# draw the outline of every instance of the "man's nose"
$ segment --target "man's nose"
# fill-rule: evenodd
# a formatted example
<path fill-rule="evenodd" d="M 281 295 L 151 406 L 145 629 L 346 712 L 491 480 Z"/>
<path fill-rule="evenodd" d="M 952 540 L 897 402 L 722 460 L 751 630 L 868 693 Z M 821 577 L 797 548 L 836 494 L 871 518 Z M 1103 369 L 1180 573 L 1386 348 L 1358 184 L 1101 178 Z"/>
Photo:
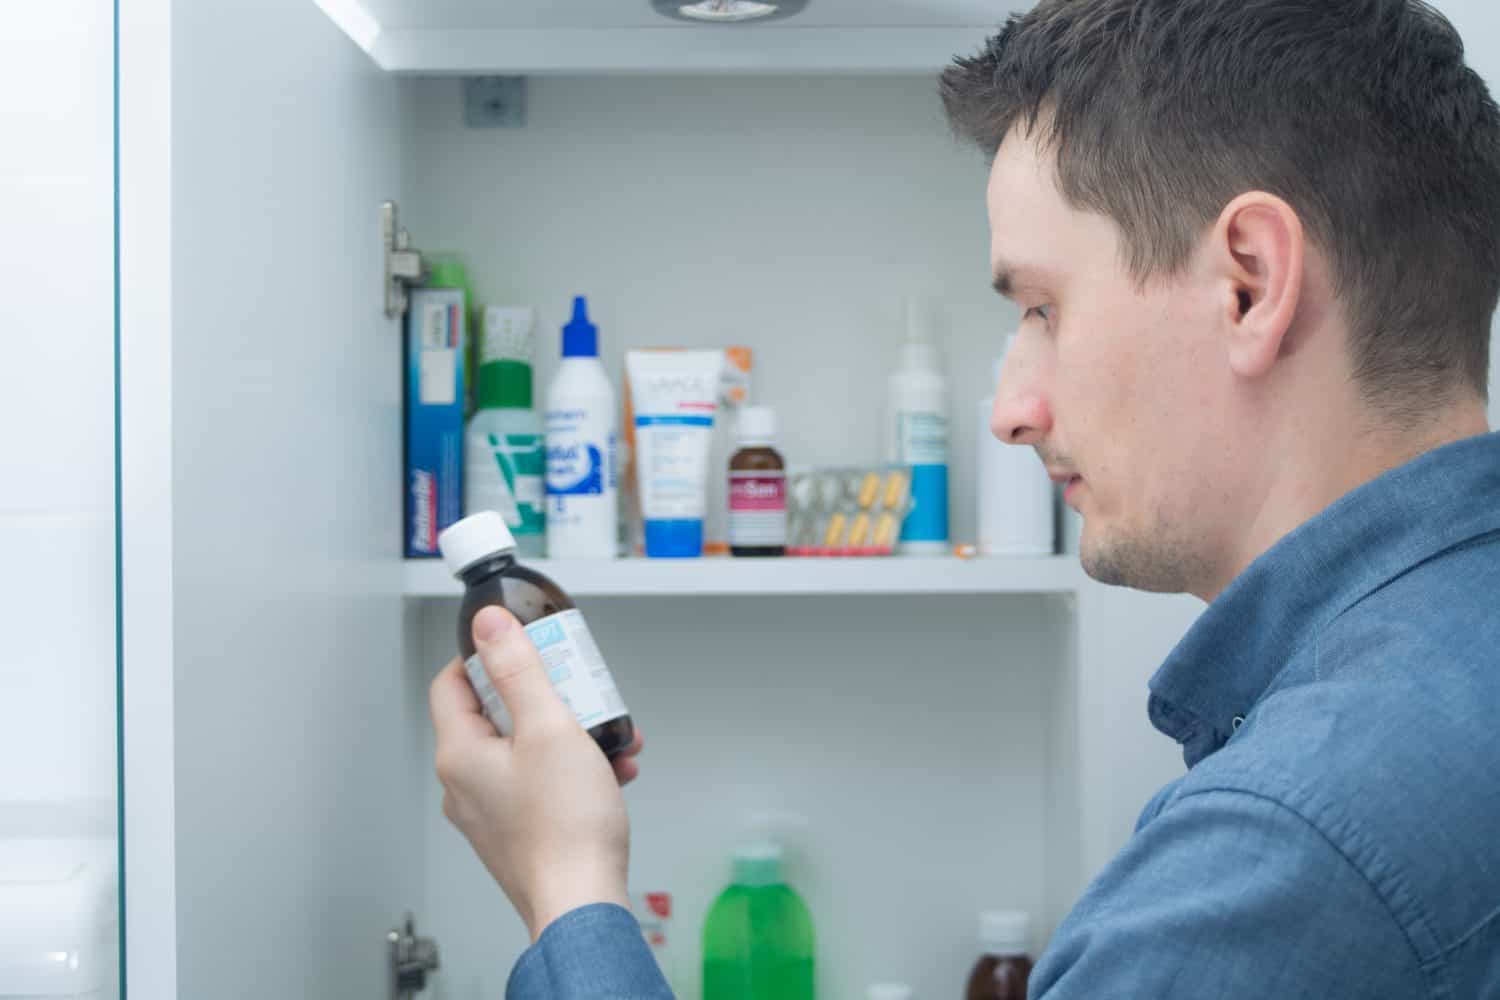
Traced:
<path fill-rule="evenodd" d="M 1034 447 L 1044 441 L 1053 428 L 1051 406 L 1041 381 L 1041 365 L 1025 353 L 1023 338 L 1017 338 L 1008 352 L 996 392 L 990 425 L 992 433 L 1001 441 L 1008 444 Z"/>

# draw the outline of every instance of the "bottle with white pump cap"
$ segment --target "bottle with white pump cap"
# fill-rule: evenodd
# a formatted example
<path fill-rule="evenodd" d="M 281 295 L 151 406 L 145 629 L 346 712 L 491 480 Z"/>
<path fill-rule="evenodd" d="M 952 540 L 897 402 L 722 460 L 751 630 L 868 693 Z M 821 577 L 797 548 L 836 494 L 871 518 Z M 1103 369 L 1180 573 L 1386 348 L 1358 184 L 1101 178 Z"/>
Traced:
<path fill-rule="evenodd" d="M 458 638 L 467 676 L 491 722 L 503 736 L 514 731 L 505 706 L 491 683 L 472 636 L 472 620 L 482 608 L 494 604 L 516 616 L 539 651 L 556 690 L 608 758 L 628 749 L 634 738 L 633 722 L 583 617 L 570 597 L 550 578 L 515 562 L 516 542 L 501 514 L 486 510 L 459 521 L 440 534 L 438 542 L 448 569 L 466 585 L 458 619 Z"/>
<path fill-rule="evenodd" d="M 990 911 L 981 913 L 979 939 L 982 954 L 972 971 L 967 985 L 966 1000 L 1026 1000 L 1029 976 L 1032 970 L 1032 962 L 1028 955 L 1029 915 L 1018 911 Z"/>
<path fill-rule="evenodd" d="M 991 431 L 991 419 L 994 403 L 993 395 L 978 404 L 977 508 L 978 516 L 978 549 L 981 556 L 1044 556 L 1054 554 L 1056 533 L 1055 489 L 1043 464 L 1031 448 L 999 441 Z M 1016 335 L 1011 333 L 1005 340 L 1005 353 L 994 363 L 993 386 L 997 392 L 1004 366 L 1013 347 Z"/>
<path fill-rule="evenodd" d="M 886 418 L 886 460 L 912 467 L 911 497 L 914 505 L 903 523 L 899 551 L 905 555 L 942 555 L 948 552 L 949 526 L 949 417 L 946 377 L 940 372 L 937 350 L 931 334 L 928 316 L 918 299 L 907 300 L 907 340 L 902 344 L 900 366 L 888 379 L 889 409 Z"/>

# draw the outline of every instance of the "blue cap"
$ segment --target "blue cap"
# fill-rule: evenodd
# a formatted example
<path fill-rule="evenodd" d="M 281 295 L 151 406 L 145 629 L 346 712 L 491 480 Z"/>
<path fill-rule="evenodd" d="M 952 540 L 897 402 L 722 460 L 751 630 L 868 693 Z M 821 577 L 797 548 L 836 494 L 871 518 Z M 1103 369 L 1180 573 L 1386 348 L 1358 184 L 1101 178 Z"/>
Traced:
<path fill-rule="evenodd" d="M 647 558 L 695 558 L 702 555 L 703 543 L 703 521 L 699 519 L 654 520 L 648 519 L 645 523 L 645 545 Z"/>
<path fill-rule="evenodd" d="M 586 297 L 577 295 L 574 300 L 572 320 L 563 327 L 562 350 L 563 357 L 598 357 L 598 328 L 588 320 Z"/>

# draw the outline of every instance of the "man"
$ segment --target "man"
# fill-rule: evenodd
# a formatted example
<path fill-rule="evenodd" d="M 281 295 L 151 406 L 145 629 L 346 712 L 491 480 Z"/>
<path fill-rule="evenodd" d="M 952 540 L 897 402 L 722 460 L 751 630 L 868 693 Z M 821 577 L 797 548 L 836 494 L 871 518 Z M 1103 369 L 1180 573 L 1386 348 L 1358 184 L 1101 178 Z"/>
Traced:
<path fill-rule="evenodd" d="M 1148 712 L 1156 726 L 1180 742 L 1190 771 L 1147 805 L 1134 838 L 1089 889 L 1056 935 L 1031 980 L 1032 997 L 1500 998 L 1500 437 L 1486 434 L 1489 327 L 1500 290 L 1500 115 L 1446 20 L 1415 0 L 1047 0 L 942 78 L 949 118 L 994 157 L 988 191 L 995 286 L 1025 313 L 997 397 L 992 429 L 1005 441 L 1035 448 L 1085 520 L 1081 561 L 1094 579 L 1148 590 L 1193 592 L 1211 605 L 1153 679 Z M 611 771 L 556 698 L 522 632 L 499 611 L 476 620 L 480 649 L 517 722 L 511 741 L 489 734 L 456 663 L 436 680 L 432 699 L 449 814 L 468 836 L 539 939 L 512 975 L 512 998 L 667 997 L 623 904 L 628 826 L 615 783 L 637 773 L 629 758 Z"/>

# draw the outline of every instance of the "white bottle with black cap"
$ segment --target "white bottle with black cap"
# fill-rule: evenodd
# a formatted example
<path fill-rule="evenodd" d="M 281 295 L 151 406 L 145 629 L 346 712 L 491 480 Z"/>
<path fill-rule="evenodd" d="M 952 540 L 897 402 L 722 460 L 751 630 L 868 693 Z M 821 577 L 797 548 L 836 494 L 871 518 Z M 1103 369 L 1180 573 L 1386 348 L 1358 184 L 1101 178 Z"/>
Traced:
<path fill-rule="evenodd" d="M 437 541 L 449 570 L 466 585 L 458 621 L 458 639 L 468 678 L 491 722 L 503 736 L 514 731 L 502 700 L 494 688 L 472 637 L 473 617 L 491 604 L 508 610 L 519 621 L 538 650 L 555 689 L 606 756 L 612 757 L 628 748 L 634 739 L 633 722 L 581 612 L 562 588 L 545 575 L 515 562 L 515 540 L 500 513 L 485 511 L 463 519 L 441 533 Z"/>

